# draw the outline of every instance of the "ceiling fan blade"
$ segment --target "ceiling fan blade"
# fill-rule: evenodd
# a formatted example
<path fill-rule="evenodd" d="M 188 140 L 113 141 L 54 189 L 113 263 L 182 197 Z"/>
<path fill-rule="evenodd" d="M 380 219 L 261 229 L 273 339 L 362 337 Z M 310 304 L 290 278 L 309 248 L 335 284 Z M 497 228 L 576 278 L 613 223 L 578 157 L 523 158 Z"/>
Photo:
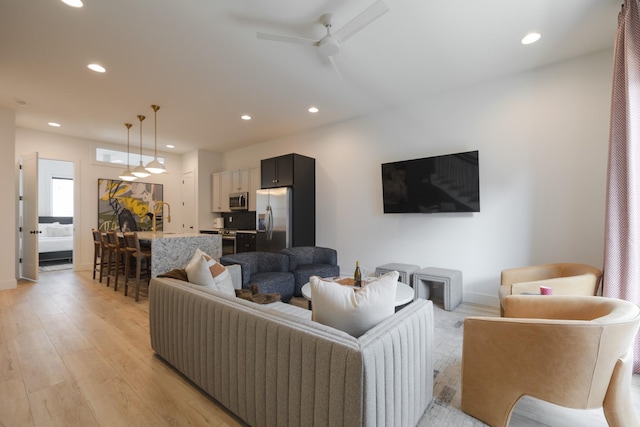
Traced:
<path fill-rule="evenodd" d="M 345 79 L 347 77 L 348 71 L 345 63 L 340 52 L 336 55 L 330 56 L 327 57 L 331 63 L 331 64 L 338 75 L 341 79 Z"/>
<path fill-rule="evenodd" d="M 319 41 L 311 39 L 304 38 L 291 36 L 266 33 L 257 32 L 257 38 L 267 40 L 285 42 L 316 46 L 318 45 Z"/>
<path fill-rule="evenodd" d="M 381 0 L 379 0 L 350 21 L 334 34 L 340 41 L 345 41 L 349 38 L 384 14 L 389 10 L 388 6 Z"/>

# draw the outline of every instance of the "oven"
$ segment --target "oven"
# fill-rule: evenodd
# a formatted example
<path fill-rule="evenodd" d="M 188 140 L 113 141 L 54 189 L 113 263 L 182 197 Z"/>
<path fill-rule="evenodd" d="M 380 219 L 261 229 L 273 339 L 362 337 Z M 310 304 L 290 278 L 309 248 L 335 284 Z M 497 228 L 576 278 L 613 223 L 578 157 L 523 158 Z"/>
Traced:
<path fill-rule="evenodd" d="M 221 234 L 222 244 L 222 255 L 228 255 L 235 254 L 237 246 L 236 233 L 234 230 L 223 230 Z"/>

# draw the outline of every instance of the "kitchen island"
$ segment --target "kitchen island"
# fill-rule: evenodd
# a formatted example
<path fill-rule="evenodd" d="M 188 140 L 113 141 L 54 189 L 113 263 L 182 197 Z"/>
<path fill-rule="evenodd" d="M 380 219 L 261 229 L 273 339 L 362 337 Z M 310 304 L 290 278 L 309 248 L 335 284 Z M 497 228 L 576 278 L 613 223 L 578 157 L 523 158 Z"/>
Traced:
<path fill-rule="evenodd" d="M 196 249 L 200 249 L 216 259 L 220 258 L 222 254 L 221 236 L 210 234 L 186 233 L 138 232 L 138 237 L 142 244 L 149 242 L 151 249 L 151 276 L 154 277 L 173 269 L 184 268 L 191 259 Z"/>

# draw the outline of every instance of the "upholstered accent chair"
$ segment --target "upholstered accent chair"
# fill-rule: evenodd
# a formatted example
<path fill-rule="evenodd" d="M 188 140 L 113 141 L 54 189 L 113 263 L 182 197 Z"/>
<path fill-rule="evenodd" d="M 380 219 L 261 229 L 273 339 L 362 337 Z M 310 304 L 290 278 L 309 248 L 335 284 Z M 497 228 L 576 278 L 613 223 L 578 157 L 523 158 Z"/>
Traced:
<path fill-rule="evenodd" d="M 640 309 L 636 304 L 623 300 L 592 296 L 574 296 L 514 295 L 505 297 L 505 317 L 467 317 L 464 322 L 462 368 L 462 411 L 494 427 L 508 426 L 513 408 L 519 399 L 526 395 L 562 406 L 577 409 L 592 409 L 602 407 L 609 426 L 640 426 L 632 406 L 630 389 L 633 360 L 633 343 L 640 321 Z"/>
<path fill-rule="evenodd" d="M 247 289 L 254 284 L 258 286 L 259 293 L 265 294 L 274 293 L 279 293 L 282 301 L 287 303 L 293 296 L 295 282 L 293 274 L 289 270 L 289 260 L 287 256 L 279 253 L 259 252 L 247 252 L 230 255 L 225 255 L 220 258 L 221 265 L 229 265 L 238 264 L 241 266 L 242 278 L 242 288 Z"/>
<path fill-rule="evenodd" d="M 289 269 L 293 274 L 295 278 L 294 296 L 302 296 L 301 288 L 309 281 L 309 277 L 313 276 L 326 277 L 336 276 L 340 274 L 340 268 L 337 264 L 337 251 L 333 249 L 329 248 L 309 246 L 302 246 L 283 249 L 281 252 L 289 257 Z"/>
<path fill-rule="evenodd" d="M 575 295 L 596 296 L 602 274 L 601 270 L 590 265 L 575 263 L 557 263 L 551 264 L 536 265 L 503 270 L 501 274 L 501 285 L 499 291 L 501 316 L 504 314 L 504 296 L 528 293 L 539 293 L 540 286 L 551 287 L 553 295 Z"/>

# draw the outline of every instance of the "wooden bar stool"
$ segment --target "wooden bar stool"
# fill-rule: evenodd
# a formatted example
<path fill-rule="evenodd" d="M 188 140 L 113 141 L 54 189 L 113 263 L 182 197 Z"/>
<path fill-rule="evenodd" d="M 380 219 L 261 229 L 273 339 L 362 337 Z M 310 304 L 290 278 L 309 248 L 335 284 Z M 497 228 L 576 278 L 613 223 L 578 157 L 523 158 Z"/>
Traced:
<path fill-rule="evenodd" d="M 105 236 L 98 230 L 92 228 L 92 232 L 94 244 L 93 273 L 93 279 L 96 280 L 96 274 L 99 273 L 99 282 L 102 283 L 102 280 L 105 266 L 107 261 L 108 253 L 107 244 L 105 241 Z"/>
<path fill-rule="evenodd" d="M 140 283 L 143 271 L 142 266 L 143 262 L 145 263 L 144 276 L 149 281 L 150 277 L 151 250 L 147 248 L 141 248 L 139 239 L 136 232 L 123 232 L 125 251 L 126 249 L 127 258 L 125 264 L 125 288 L 124 295 L 127 296 L 129 283 L 128 282 L 132 272 L 131 271 L 133 262 L 135 262 L 135 277 L 136 281 L 135 288 L 135 302 L 139 301 L 139 297 Z"/>
<path fill-rule="evenodd" d="M 116 231 L 110 231 L 106 233 L 107 239 L 108 257 L 107 264 L 108 270 L 107 283 L 107 287 L 109 287 L 111 278 L 114 277 L 114 291 L 117 291 L 118 277 L 121 271 L 126 275 L 126 272 L 124 263 L 125 251 L 121 245 Z"/>

